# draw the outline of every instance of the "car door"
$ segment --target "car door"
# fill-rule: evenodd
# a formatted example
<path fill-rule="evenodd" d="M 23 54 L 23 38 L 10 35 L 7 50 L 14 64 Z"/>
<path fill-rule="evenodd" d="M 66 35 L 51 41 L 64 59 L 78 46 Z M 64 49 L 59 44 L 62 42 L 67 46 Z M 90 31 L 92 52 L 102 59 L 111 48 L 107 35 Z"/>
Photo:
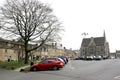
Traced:
<path fill-rule="evenodd" d="M 46 70 L 47 69 L 47 65 L 48 61 L 45 60 L 39 63 L 39 70 Z"/>
<path fill-rule="evenodd" d="M 52 69 L 53 67 L 53 61 L 48 61 L 46 67 L 46 69 Z"/>

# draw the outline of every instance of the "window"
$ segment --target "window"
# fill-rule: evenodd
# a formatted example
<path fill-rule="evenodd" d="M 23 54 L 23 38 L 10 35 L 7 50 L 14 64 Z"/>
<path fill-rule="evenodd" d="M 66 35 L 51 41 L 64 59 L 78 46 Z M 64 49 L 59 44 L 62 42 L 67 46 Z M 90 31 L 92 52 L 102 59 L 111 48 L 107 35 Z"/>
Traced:
<path fill-rule="evenodd" d="M 90 54 L 95 54 L 96 52 L 96 48 L 94 47 L 90 47 L 89 50 Z"/>
<path fill-rule="evenodd" d="M 39 63 L 46 64 L 49 62 L 45 60 Z"/>
<path fill-rule="evenodd" d="M 7 44 L 9 48 L 11 45 L 10 43 Z"/>
<path fill-rule="evenodd" d="M 5 49 L 5 53 L 7 53 L 7 49 Z"/>
<path fill-rule="evenodd" d="M 101 46 L 101 52 L 105 51 L 104 50 L 103 46 L 102 48 Z"/>

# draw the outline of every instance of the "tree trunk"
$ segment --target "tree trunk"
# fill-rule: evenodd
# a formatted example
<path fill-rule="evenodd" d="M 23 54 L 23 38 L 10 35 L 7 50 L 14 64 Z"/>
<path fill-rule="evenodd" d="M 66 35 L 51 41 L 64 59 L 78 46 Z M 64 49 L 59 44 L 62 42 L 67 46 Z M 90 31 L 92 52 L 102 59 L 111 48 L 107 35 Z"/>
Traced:
<path fill-rule="evenodd" d="M 25 59 L 24 63 L 27 64 L 28 62 L 28 57 L 29 59 L 28 54 L 28 43 L 29 42 L 25 41 L 25 46 L 24 44 L 25 48 Z"/>
<path fill-rule="evenodd" d="M 28 51 L 25 51 L 25 59 L 24 63 L 27 64 L 28 62 Z"/>
<path fill-rule="evenodd" d="M 21 59 L 20 58 L 20 51 L 18 51 L 18 61 L 19 63 Z"/>

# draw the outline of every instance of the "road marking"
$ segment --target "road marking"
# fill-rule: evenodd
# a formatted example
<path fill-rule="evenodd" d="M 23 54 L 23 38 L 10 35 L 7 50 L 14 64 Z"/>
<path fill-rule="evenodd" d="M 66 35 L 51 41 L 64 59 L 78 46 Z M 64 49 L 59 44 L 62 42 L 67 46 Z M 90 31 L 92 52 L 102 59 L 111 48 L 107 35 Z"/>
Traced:
<path fill-rule="evenodd" d="M 113 77 L 116 79 L 120 79 L 120 76 L 115 76 L 117 77 Z"/>

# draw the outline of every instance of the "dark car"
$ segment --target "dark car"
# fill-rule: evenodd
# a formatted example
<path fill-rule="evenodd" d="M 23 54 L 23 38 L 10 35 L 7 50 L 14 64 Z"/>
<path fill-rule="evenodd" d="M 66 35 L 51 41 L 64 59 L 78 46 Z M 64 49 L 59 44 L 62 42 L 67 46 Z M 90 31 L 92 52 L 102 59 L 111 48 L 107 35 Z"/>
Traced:
<path fill-rule="evenodd" d="M 51 60 L 43 60 L 43 61 L 33 65 L 30 67 L 30 71 L 34 71 L 47 70 L 60 70 L 58 69 L 63 67 L 63 63 L 59 61 Z"/>
<path fill-rule="evenodd" d="M 105 60 L 106 59 L 108 59 L 108 57 L 106 56 L 101 57 Z"/>
<path fill-rule="evenodd" d="M 78 57 L 73 60 L 80 60 L 80 57 Z"/>
<path fill-rule="evenodd" d="M 80 56 L 80 60 L 85 60 L 87 58 L 84 56 Z"/>

